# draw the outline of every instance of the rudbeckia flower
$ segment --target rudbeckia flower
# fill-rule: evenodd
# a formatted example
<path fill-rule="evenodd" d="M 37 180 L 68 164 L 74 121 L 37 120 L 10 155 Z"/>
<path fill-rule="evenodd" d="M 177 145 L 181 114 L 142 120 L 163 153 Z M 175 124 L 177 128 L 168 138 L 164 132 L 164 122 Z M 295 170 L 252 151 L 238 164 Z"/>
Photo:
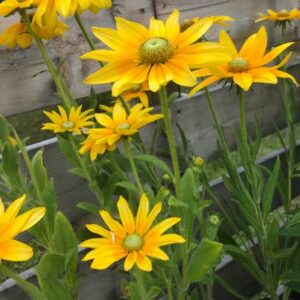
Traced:
<path fill-rule="evenodd" d="M 54 111 L 50 112 L 44 111 L 44 113 L 53 123 L 44 123 L 42 130 L 50 130 L 56 133 L 72 132 L 72 133 L 80 135 L 82 133 L 81 130 L 93 125 L 94 125 L 94 122 L 90 121 L 95 115 L 89 114 L 94 110 L 90 109 L 82 112 L 82 106 L 75 107 L 71 107 L 69 114 L 68 115 L 62 106 L 58 106 L 59 112 Z"/>
<path fill-rule="evenodd" d="M 149 29 L 140 24 L 118 17 L 116 19 L 116 30 L 108 28 L 101 28 L 93 27 L 92 30 L 95 36 L 110 48 L 110 50 L 95 50 L 85 54 L 81 58 L 109 62 L 105 66 L 85 79 L 85 84 L 101 84 L 113 82 L 112 92 L 114 97 L 120 95 L 122 86 L 129 84 L 140 84 L 144 82 L 148 84 L 150 90 L 155 92 L 171 81 L 183 86 L 193 86 L 197 83 L 194 75 L 192 74 L 191 69 L 200 66 L 206 66 L 214 64 L 218 62 L 223 62 L 226 55 L 221 51 L 226 51 L 218 43 L 208 42 L 201 42 L 195 43 L 206 33 L 213 23 L 210 19 L 203 19 L 197 22 L 184 32 L 180 32 L 179 15 L 178 9 L 174 11 L 165 22 L 151 18 Z"/>
<path fill-rule="evenodd" d="M 18 45 L 18 46 L 22 48 L 26 48 L 30 46 L 32 43 L 32 36 L 29 34 L 25 24 L 21 22 L 14 24 L 7 28 L 4 32 L 0 34 L 0 45 L 4 45 L 8 47 L 9 48 L 13 48 Z"/>
<path fill-rule="evenodd" d="M 125 110 L 120 103 L 116 103 L 113 108 L 112 117 L 105 113 L 99 113 L 94 115 L 97 121 L 103 128 L 95 128 L 89 130 L 89 137 L 93 140 L 97 140 L 96 144 L 106 144 L 112 146 L 118 142 L 122 137 L 127 137 L 133 135 L 138 132 L 139 129 L 163 117 L 163 114 L 157 114 L 151 115 L 150 113 L 154 108 L 144 108 L 142 104 L 137 104 L 133 106 L 130 110 L 128 115 Z"/>
<path fill-rule="evenodd" d="M 107 151 L 114 151 L 116 147 L 116 145 L 109 146 L 107 143 L 98 143 L 97 145 L 97 140 L 93 139 L 90 137 L 88 137 L 83 143 L 82 141 L 82 146 L 79 150 L 79 153 L 82 155 L 86 153 L 86 152 L 90 152 L 90 157 L 91 161 L 97 160 L 96 159 L 99 154 L 100 155 L 104 154 Z"/>
<path fill-rule="evenodd" d="M 25 200 L 26 196 L 24 195 L 11 203 L 9 207 L 5 210 L 4 204 L 0 198 L 0 260 L 15 261 L 25 261 L 30 259 L 33 255 L 33 249 L 29 246 L 23 243 L 16 240 L 15 239 L 16 236 L 32 227 L 42 219 L 46 211 L 45 208 L 41 207 L 34 208 L 18 216 L 18 214 Z"/>
<path fill-rule="evenodd" d="M 93 260 L 90 268 L 102 270 L 107 268 L 114 263 L 125 257 L 124 268 L 127 272 L 136 264 L 138 268 L 144 271 L 152 271 L 152 263 L 149 257 L 151 257 L 162 260 L 169 260 L 168 255 L 159 247 L 172 244 L 186 242 L 182 236 L 173 233 L 169 234 L 164 234 L 166 230 L 173 226 L 180 221 L 180 218 L 174 217 L 168 218 L 153 226 L 154 221 L 160 212 L 162 207 L 162 203 L 157 203 L 149 213 L 149 202 L 147 197 L 144 193 L 140 199 L 138 210 L 135 218 L 126 200 L 121 196 L 118 201 L 117 205 L 121 223 L 112 218 L 108 211 L 101 210 L 100 215 L 109 229 L 96 224 L 90 224 L 86 225 L 87 229 L 101 236 L 101 238 L 95 238 L 84 241 L 80 246 L 93 249 L 83 258 L 83 261 Z"/>
<path fill-rule="evenodd" d="M 279 24 L 286 23 L 284 22 L 289 22 L 295 20 L 299 20 L 300 18 L 300 10 L 299 10 L 295 8 L 290 11 L 283 9 L 279 11 L 275 11 L 270 9 L 267 10 L 268 14 L 259 13 L 260 18 L 255 21 L 255 22 L 259 22 L 268 20 L 273 21 Z"/>
<path fill-rule="evenodd" d="M 191 90 L 190 95 L 194 94 L 201 89 L 222 79 L 229 79 L 244 90 L 247 92 L 253 83 L 260 83 L 275 84 L 278 82 L 278 78 L 290 78 L 296 85 L 297 83 L 294 77 L 288 73 L 279 70 L 279 68 L 286 64 L 290 57 L 291 53 L 286 56 L 279 64 L 271 66 L 266 66 L 270 63 L 286 49 L 294 43 L 285 43 L 274 48 L 270 51 L 266 53 L 267 45 L 267 33 L 265 27 L 261 27 L 257 33 L 250 36 L 243 45 L 239 52 L 236 48 L 229 35 L 224 31 L 220 31 L 220 42 L 223 46 L 227 46 L 231 51 L 231 58 L 224 64 L 210 68 L 205 68 L 195 71 L 194 74 L 198 77 L 202 77 L 206 78 Z"/>

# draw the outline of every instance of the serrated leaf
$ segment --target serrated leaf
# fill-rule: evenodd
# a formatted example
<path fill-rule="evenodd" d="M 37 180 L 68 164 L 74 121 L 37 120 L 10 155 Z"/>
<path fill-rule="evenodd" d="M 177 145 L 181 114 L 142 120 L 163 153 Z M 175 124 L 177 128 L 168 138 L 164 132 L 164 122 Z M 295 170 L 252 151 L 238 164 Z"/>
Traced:
<path fill-rule="evenodd" d="M 203 238 L 198 246 L 195 251 L 188 265 L 187 280 L 188 283 L 199 282 L 212 270 L 219 260 L 222 253 L 223 244 Z"/>

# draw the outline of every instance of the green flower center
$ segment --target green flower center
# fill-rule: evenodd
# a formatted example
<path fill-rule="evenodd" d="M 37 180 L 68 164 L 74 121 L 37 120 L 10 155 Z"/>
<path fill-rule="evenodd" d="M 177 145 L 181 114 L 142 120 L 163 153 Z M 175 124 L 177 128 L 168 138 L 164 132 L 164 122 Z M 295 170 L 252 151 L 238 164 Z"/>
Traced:
<path fill-rule="evenodd" d="M 247 71 L 249 69 L 249 65 L 248 61 L 241 57 L 236 57 L 238 58 L 233 59 L 229 64 L 228 70 L 233 73 L 239 73 Z"/>
<path fill-rule="evenodd" d="M 118 130 L 128 130 L 130 128 L 130 124 L 126 123 L 122 123 L 116 126 L 117 131 Z"/>
<path fill-rule="evenodd" d="M 150 64 L 152 65 L 155 64 L 165 63 L 170 58 L 171 58 L 174 53 L 175 48 L 174 47 L 167 39 L 158 37 L 154 37 L 149 39 L 142 44 L 139 49 L 139 54 L 141 62 L 141 63 Z"/>
<path fill-rule="evenodd" d="M 289 17 L 289 12 L 286 10 L 284 9 L 279 12 L 278 13 L 278 17 Z"/>
<path fill-rule="evenodd" d="M 64 122 L 62 125 L 62 127 L 66 129 L 66 130 L 70 130 L 73 129 L 74 125 L 74 122 L 70 121 L 66 121 L 68 122 Z"/>
<path fill-rule="evenodd" d="M 143 240 L 141 236 L 135 233 L 133 234 L 129 234 L 124 240 L 124 246 L 127 251 L 129 251 L 138 250 L 142 248 L 143 244 Z"/>

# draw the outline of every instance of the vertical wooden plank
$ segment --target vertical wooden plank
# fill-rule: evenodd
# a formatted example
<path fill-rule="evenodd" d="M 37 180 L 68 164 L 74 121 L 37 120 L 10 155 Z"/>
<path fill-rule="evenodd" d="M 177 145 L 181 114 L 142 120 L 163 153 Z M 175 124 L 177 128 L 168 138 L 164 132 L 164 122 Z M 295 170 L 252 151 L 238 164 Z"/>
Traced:
<path fill-rule="evenodd" d="M 114 0 L 113 3 L 112 11 L 114 16 L 120 16 L 130 20 L 138 22 L 142 24 L 147 25 L 150 18 L 151 17 L 155 15 L 153 0 Z"/>
<path fill-rule="evenodd" d="M 0 47 L 0 113 L 4 115 L 10 115 L 39 108 L 57 103 L 56 92 L 55 87 L 38 50 L 34 44 L 30 48 L 23 50 L 17 48 L 11 50 L 4 47 Z M 98 67 L 97 63 L 89 61 L 80 61 L 80 55 L 90 50 L 83 37 L 81 32 L 73 18 L 69 18 L 67 21 L 69 29 L 63 37 L 54 39 L 45 43 L 53 60 L 61 66 L 61 70 L 70 86 L 72 92 L 76 98 L 87 96 L 90 90 L 90 86 L 84 85 L 82 82 L 85 77 Z M 87 12 L 82 15 L 88 29 L 92 26 L 103 26 L 112 27 L 114 23 L 110 10 L 103 10 L 97 16 Z M 1 31 L 20 19 L 15 15 L 7 18 L 1 18 L 0 29 Z M 110 89 L 108 85 L 100 85 L 95 87 L 98 92 Z M 101 46 L 98 41 L 98 46 Z"/>

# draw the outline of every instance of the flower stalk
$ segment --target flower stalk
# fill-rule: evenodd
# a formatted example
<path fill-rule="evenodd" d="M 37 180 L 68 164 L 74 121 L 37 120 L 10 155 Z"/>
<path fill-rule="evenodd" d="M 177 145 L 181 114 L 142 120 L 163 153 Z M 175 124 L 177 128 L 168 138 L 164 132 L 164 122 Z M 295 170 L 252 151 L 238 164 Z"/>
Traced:
<path fill-rule="evenodd" d="M 159 92 L 161 108 L 164 116 L 164 121 L 166 132 L 167 137 L 172 161 L 175 180 L 175 189 L 177 198 L 180 199 L 181 195 L 180 194 L 180 172 L 178 156 L 174 134 L 172 129 L 171 116 L 170 108 L 168 102 L 167 96 L 166 89 L 165 87 L 162 87 Z"/>

